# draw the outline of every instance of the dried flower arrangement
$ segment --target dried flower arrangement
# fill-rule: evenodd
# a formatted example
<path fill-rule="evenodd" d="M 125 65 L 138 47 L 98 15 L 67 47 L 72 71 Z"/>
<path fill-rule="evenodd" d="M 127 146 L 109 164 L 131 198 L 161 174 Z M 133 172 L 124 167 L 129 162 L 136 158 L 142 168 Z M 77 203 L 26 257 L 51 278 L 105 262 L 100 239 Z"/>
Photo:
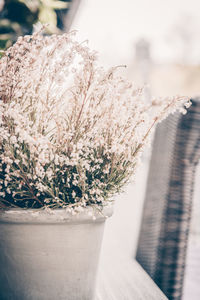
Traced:
<path fill-rule="evenodd" d="M 142 89 L 138 89 L 118 75 L 117 68 L 105 70 L 97 65 L 96 53 L 90 50 L 85 42 L 81 43 L 77 42 L 73 32 L 61 35 L 44 36 L 39 32 L 29 36 L 20 37 L 14 45 L 5 52 L 0 62 L 0 208 L 12 207 L 31 208 L 65 208 L 73 212 L 79 211 L 88 205 L 101 208 L 110 203 L 112 195 L 119 192 L 134 173 L 142 151 L 155 124 L 165 118 L 168 114 L 177 110 L 185 111 L 184 106 L 188 107 L 190 103 L 186 97 L 175 97 L 160 99 L 154 99 L 147 104 L 142 94 Z"/>

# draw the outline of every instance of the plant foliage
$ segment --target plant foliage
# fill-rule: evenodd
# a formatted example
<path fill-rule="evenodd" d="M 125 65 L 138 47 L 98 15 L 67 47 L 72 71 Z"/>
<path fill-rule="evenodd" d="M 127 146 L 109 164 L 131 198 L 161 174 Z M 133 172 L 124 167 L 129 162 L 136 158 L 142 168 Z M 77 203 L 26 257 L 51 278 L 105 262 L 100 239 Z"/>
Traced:
<path fill-rule="evenodd" d="M 38 32 L 29 36 L 20 37 L 14 45 L 6 51 L 0 62 L 0 192 L 0 207 L 15 206 L 26 208 L 50 207 L 54 208 L 65 207 L 70 210 L 78 211 L 89 205 L 101 208 L 109 203 L 113 195 L 119 192 L 135 172 L 142 151 L 155 124 L 162 120 L 170 113 L 178 109 L 184 112 L 183 105 L 189 106 L 187 97 L 171 97 L 160 99 L 153 99 L 148 104 L 143 96 L 142 91 L 120 76 L 117 67 L 105 70 L 97 65 L 96 53 L 90 50 L 85 42 L 79 43 L 76 39 L 73 32 L 68 34 L 43 36 Z"/>

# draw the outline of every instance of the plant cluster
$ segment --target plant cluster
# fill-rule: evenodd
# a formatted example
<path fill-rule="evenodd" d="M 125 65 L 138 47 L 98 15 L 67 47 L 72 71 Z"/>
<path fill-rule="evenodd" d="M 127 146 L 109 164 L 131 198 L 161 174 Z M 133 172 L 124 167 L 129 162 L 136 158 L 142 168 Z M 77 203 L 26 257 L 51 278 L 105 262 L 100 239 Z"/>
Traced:
<path fill-rule="evenodd" d="M 109 204 L 113 195 L 119 192 L 134 174 L 142 151 L 155 124 L 165 118 L 168 114 L 177 110 L 185 111 L 184 107 L 190 104 L 186 97 L 173 97 L 158 99 L 152 99 L 151 103 L 146 103 L 141 90 L 120 76 L 117 67 L 105 70 L 97 65 L 96 53 L 88 48 L 87 42 L 79 43 L 75 37 L 75 32 L 61 35 L 44 36 L 38 32 L 29 36 L 20 37 L 14 45 L 6 51 L 0 62 L 0 207 L 16 206 L 24 208 L 39 208 L 43 207 L 58 208 L 66 208 L 72 211 L 79 211 L 88 205 L 101 208 Z"/>

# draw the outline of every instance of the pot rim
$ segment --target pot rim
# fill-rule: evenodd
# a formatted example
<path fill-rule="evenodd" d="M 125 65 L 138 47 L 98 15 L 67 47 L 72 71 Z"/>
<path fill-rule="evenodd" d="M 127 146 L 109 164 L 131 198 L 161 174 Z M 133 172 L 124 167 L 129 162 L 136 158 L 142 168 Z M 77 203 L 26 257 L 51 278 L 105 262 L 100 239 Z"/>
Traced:
<path fill-rule="evenodd" d="M 3 210 L 0 210 L 0 223 L 4 223 L 27 224 L 67 224 L 72 223 L 76 224 L 85 223 L 89 223 L 104 222 L 108 217 L 112 216 L 113 212 L 113 205 L 111 206 L 105 206 L 102 210 L 96 209 L 90 206 L 83 208 L 83 210 L 75 214 L 64 208 L 58 209 L 31 209 L 11 208 Z"/>

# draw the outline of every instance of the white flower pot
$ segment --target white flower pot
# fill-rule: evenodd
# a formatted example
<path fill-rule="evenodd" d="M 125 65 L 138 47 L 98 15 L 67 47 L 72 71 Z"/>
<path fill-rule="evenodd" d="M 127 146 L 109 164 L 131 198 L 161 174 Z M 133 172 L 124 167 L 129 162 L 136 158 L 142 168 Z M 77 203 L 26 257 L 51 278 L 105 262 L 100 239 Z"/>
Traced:
<path fill-rule="evenodd" d="M 51 213 L 41 210 L 20 210 L 13 209 L 5 211 L 0 211 L 0 300 L 7 300 L 87 300 L 94 299 L 95 291 L 95 284 L 105 221 L 106 217 L 97 213 L 95 221 L 88 214 L 91 209 L 87 209 L 78 215 L 73 216 L 64 210 L 56 210 Z M 105 216 L 109 216 L 113 213 L 111 208 L 105 211 Z"/>

